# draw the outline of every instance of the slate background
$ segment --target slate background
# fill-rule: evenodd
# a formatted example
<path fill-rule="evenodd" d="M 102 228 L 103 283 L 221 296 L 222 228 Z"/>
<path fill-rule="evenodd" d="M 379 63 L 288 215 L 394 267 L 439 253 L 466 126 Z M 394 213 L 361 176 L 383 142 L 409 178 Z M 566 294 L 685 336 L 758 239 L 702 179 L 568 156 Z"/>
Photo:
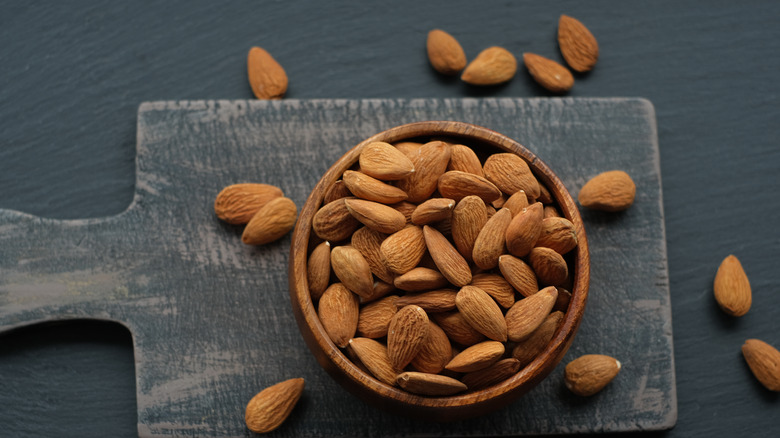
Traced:
<path fill-rule="evenodd" d="M 521 68 L 514 80 L 503 86 L 480 90 L 436 75 L 426 62 L 424 46 L 426 32 L 436 26 L 456 35 L 471 59 L 483 48 L 499 44 L 519 56 L 526 50 L 561 60 L 555 39 L 558 15 L 565 13 L 581 19 L 599 40 L 601 55 L 595 71 L 578 77 L 570 96 L 640 96 L 654 103 L 658 123 L 672 303 L 679 416 L 677 426 L 669 432 L 646 434 L 665 437 L 778 436 L 780 396 L 765 390 L 752 377 L 738 350 L 745 339 L 755 337 L 780 347 L 778 279 L 780 236 L 774 223 L 780 212 L 779 102 L 780 3 L 763 1 L 634 2 L 418 1 L 373 2 L 257 1 L 215 2 L 191 1 L 0 2 L 0 206 L 46 217 L 78 218 L 114 215 L 125 209 L 133 197 L 136 110 L 142 100 L 251 99 L 245 71 L 246 52 L 253 44 L 267 48 L 285 68 L 290 78 L 289 98 L 533 97 L 546 95 Z M 135 436 L 135 385 L 130 335 L 120 327 L 83 322 L 64 326 L 27 328 L 0 338 L 0 436 Z M 741 259 L 753 286 L 754 308 L 742 319 L 728 318 L 718 311 L 710 289 L 719 262 L 731 252 Z"/>

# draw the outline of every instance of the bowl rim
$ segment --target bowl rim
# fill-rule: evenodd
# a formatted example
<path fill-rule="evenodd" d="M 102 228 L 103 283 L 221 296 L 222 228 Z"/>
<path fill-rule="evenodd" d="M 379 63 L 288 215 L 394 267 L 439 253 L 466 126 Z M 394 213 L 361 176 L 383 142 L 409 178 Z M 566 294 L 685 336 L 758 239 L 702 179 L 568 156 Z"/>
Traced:
<path fill-rule="evenodd" d="M 430 120 L 399 125 L 380 132 L 362 141 L 341 156 L 324 174 L 312 190 L 301 211 L 293 233 L 289 261 L 289 292 L 294 313 L 300 330 L 308 346 L 322 367 L 346 388 L 366 401 L 394 411 L 409 411 L 405 408 L 421 408 L 417 414 L 449 410 L 444 419 L 458 418 L 465 413 L 483 413 L 505 405 L 523 394 L 545 378 L 559 363 L 571 344 L 581 321 L 589 291 L 590 258 L 584 226 L 579 210 L 571 195 L 554 172 L 532 152 L 517 141 L 491 129 L 465 122 Z M 342 174 L 356 162 L 363 147 L 375 141 L 395 143 L 420 137 L 462 139 L 467 146 L 472 141 L 521 156 L 528 163 L 534 174 L 550 191 L 564 216 L 573 223 L 578 237 L 578 244 L 572 260 L 574 270 L 570 302 L 561 324 L 543 352 L 513 376 L 502 382 L 481 390 L 448 396 L 424 396 L 412 394 L 381 382 L 357 366 L 330 339 L 320 322 L 308 288 L 307 269 L 309 242 L 312 235 L 312 218 L 321 205 L 326 189 L 340 178 Z"/>

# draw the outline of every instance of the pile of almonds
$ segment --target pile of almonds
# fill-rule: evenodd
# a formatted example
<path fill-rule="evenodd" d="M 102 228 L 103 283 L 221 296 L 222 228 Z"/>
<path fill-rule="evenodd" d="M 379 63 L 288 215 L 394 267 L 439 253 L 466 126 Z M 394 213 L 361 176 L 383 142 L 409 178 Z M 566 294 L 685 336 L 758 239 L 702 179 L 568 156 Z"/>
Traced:
<path fill-rule="evenodd" d="M 511 376 L 534 359 L 550 341 L 568 306 L 571 275 L 565 256 L 578 245 L 576 229 L 559 211 L 548 189 L 540 183 L 522 158 L 512 153 L 495 153 L 481 161 L 470 146 L 433 139 L 424 143 L 404 142 L 393 145 L 377 141 L 363 147 L 358 162 L 327 190 L 322 206 L 313 217 L 312 229 L 319 240 L 313 242 L 308 261 L 308 285 L 321 322 L 333 343 L 380 381 L 418 394 L 438 396 L 485 388 Z"/>

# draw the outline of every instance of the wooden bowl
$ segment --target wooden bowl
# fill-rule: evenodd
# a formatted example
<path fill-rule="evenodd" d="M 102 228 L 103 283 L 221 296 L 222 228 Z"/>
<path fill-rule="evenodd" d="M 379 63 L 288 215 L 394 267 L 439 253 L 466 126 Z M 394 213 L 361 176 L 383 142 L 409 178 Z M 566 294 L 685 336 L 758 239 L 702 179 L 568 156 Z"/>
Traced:
<path fill-rule="evenodd" d="M 510 403 L 542 381 L 560 362 L 573 340 L 585 308 L 589 285 L 589 253 L 584 227 L 574 200 L 554 172 L 531 152 L 516 141 L 494 131 L 479 126 L 453 121 L 425 121 L 398 126 L 379 133 L 363 141 L 343 155 L 323 176 L 313 190 L 301 211 L 292 238 L 289 268 L 290 293 L 293 310 L 300 330 L 307 344 L 322 367 L 345 388 L 364 401 L 377 407 L 411 417 L 441 421 L 449 421 L 477 416 L 496 410 Z M 507 380 L 485 389 L 453 396 L 433 397 L 415 395 L 380 382 L 351 361 L 331 340 L 321 324 L 307 284 L 307 260 L 311 245 L 313 216 L 321 206 L 325 190 L 340 179 L 342 174 L 356 163 L 363 147 L 372 142 L 381 141 L 393 144 L 400 141 L 431 138 L 447 139 L 470 146 L 484 159 L 489 153 L 512 152 L 525 159 L 537 177 L 549 190 L 563 215 L 574 224 L 578 237 L 579 245 L 567 255 L 573 280 L 569 307 L 558 330 L 544 351 L 533 361 Z"/>

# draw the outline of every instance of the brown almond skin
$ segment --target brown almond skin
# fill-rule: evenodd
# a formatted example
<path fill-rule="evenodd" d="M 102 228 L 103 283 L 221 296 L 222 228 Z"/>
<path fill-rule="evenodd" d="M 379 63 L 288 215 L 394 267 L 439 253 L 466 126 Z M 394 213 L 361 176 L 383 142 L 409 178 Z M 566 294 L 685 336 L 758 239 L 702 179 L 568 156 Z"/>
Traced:
<path fill-rule="evenodd" d="M 467 388 L 465 384 L 451 377 L 437 374 L 423 373 L 410 371 L 399 374 L 396 380 L 396 384 L 407 391 L 417 394 L 431 396 L 445 396 L 455 394 L 466 390 Z"/>
<path fill-rule="evenodd" d="M 429 327 L 428 336 L 425 342 L 411 363 L 412 367 L 421 372 L 436 374 L 441 372 L 452 357 L 452 348 L 449 339 L 444 331 L 437 325 L 433 321 L 429 321 Z"/>
<path fill-rule="evenodd" d="M 387 237 L 382 243 L 380 247 L 380 251 L 384 261 L 389 270 L 399 275 L 407 272 L 417 266 L 427 249 L 422 228 L 418 226 L 407 226 L 407 227 Z"/>
<path fill-rule="evenodd" d="M 522 257 L 530 253 L 542 231 L 543 211 L 543 204 L 536 202 L 514 216 L 507 228 L 505 235 L 507 249 L 513 256 Z"/>
<path fill-rule="evenodd" d="M 364 305 L 360 308 L 358 322 L 356 332 L 358 336 L 375 339 L 386 336 L 390 321 L 397 311 L 396 303 L 399 298 L 397 295 L 389 295 L 378 300 Z"/>
<path fill-rule="evenodd" d="M 505 253 L 505 240 L 506 230 L 512 219 L 511 211 L 507 208 L 502 208 L 490 218 L 480 232 L 474 244 L 472 255 L 474 263 L 480 268 L 486 270 L 491 269 L 497 266 L 500 256 Z"/>
<path fill-rule="evenodd" d="M 538 328 L 532 332 L 530 336 L 515 345 L 512 351 L 512 357 L 518 360 L 520 366 L 525 366 L 533 361 L 546 347 L 552 339 L 564 316 L 562 311 L 556 311 L 549 314 Z"/>
<path fill-rule="evenodd" d="M 521 190 L 525 192 L 528 198 L 534 200 L 539 197 L 541 188 L 538 181 L 525 160 L 519 156 L 511 153 L 494 154 L 487 158 L 483 166 L 485 177 L 499 188 L 503 192 L 511 195 Z"/>
<path fill-rule="evenodd" d="M 431 198 L 416 207 L 411 216 L 411 222 L 416 225 L 424 225 L 439 221 L 444 220 L 450 217 L 456 204 L 455 200 L 447 198 Z"/>
<path fill-rule="evenodd" d="M 740 262 L 737 257 L 733 255 L 729 255 L 721 262 L 714 280 L 714 294 L 716 301 L 721 309 L 729 315 L 737 317 L 743 316 L 749 311 L 752 304 L 752 292 L 749 280 Z"/>
<path fill-rule="evenodd" d="M 374 284 L 373 292 L 368 296 L 359 296 L 361 304 L 365 304 L 370 303 L 387 296 L 393 293 L 397 293 L 397 290 L 393 284 L 387 283 L 380 280 L 376 280 Z"/>
<path fill-rule="evenodd" d="M 592 70 L 598 60 L 599 50 L 597 41 L 590 31 L 578 20 L 572 17 L 565 15 L 561 15 L 559 19 L 558 32 L 558 41 L 560 50 L 563 57 L 569 66 L 574 70 L 583 73 Z"/>
<path fill-rule="evenodd" d="M 517 61 L 512 53 L 501 47 L 494 46 L 486 49 L 479 53 L 476 58 L 467 65 L 461 76 L 461 80 L 471 85 L 484 86 L 496 85 L 507 82 L 513 78 L 517 69 Z"/>
<path fill-rule="evenodd" d="M 268 433 L 278 428 L 287 418 L 294 408 L 303 392 L 305 384 L 303 378 L 294 378 L 278 383 L 267 388 L 258 393 L 248 402 L 245 413 L 245 422 L 249 430 L 256 433 Z"/>
<path fill-rule="evenodd" d="M 371 229 L 371 228 L 364 226 L 355 231 L 351 238 L 351 243 L 353 247 L 360 251 L 368 263 L 373 274 L 384 282 L 392 284 L 394 280 L 394 275 L 387 267 L 382 257 L 380 249 L 382 243 L 387 237 L 387 235 Z"/>
<path fill-rule="evenodd" d="M 545 319 L 550 313 L 555 303 L 557 296 L 557 290 L 553 287 L 548 287 L 535 294 L 518 301 L 506 312 L 506 322 L 508 339 L 514 342 L 519 342 L 526 339 L 543 323 Z"/>
<path fill-rule="evenodd" d="M 343 173 L 342 180 L 351 193 L 356 197 L 385 204 L 394 204 L 406 200 L 408 195 L 400 189 L 385 183 L 377 179 L 357 171 L 348 170 Z"/>
<path fill-rule="evenodd" d="M 394 286 L 399 289 L 409 292 L 416 292 L 434 289 L 441 288 L 449 284 L 446 278 L 438 271 L 428 268 L 418 266 L 404 274 L 397 276 L 394 281 Z"/>
<path fill-rule="evenodd" d="M 459 311 L 451 311 L 453 312 L 433 313 L 431 316 L 434 320 L 445 332 L 452 341 L 458 344 L 467 346 L 475 344 L 485 339 L 485 336 L 470 325 Z"/>
<path fill-rule="evenodd" d="M 331 268 L 330 267 L 330 245 L 327 241 L 321 243 L 313 250 L 308 259 L 307 266 L 307 279 L 310 292 L 313 300 L 318 300 L 327 288 L 329 284 Z"/>
<path fill-rule="evenodd" d="M 492 340 L 503 342 L 507 340 L 507 323 L 501 310 L 496 302 L 485 291 L 473 286 L 465 286 L 461 288 L 456 297 L 456 306 L 465 319 L 472 327 Z"/>
<path fill-rule="evenodd" d="M 528 198 L 524 190 L 518 190 L 507 199 L 503 206 L 505 208 L 509 208 L 512 212 L 513 217 L 521 212 L 529 206 Z"/>
<path fill-rule="evenodd" d="M 484 201 L 477 196 L 467 196 L 458 202 L 452 212 L 451 233 L 453 241 L 460 254 L 469 262 L 473 261 L 472 254 L 475 242 L 480 232 L 487 222 L 488 219 Z"/>
<path fill-rule="evenodd" d="M 435 229 L 427 225 L 423 227 L 424 237 L 428 251 L 442 275 L 452 284 L 459 287 L 467 285 L 471 282 L 472 277 L 470 268 L 468 263 L 442 233 Z"/>
<path fill-rule="evenodd" d="M 347 346 L 348 342 L 355 334 L 359 318 L 359 304 L 358 297 L 348 289 L 342 283 L 334 283 L 324 292 L 318 303 L 318 315 L 323 327 L 331 339 L 337 346 L 342 348 Z"/>
<path fill-rule="evenodd" d="M 752 373 L 764 387 L 771 391 L 780 392 L 780 351 L 768 344 L 758 339 L 747 339 L 741 349 L 743 355 Z"/>
<path fill-rule="evenodd" d="M 254 95 L 259 99 L 281 99 L 287 91 L 288 83 L 288 78 L 282 66 L 265 50 L 259 47 L 252 47 L 248 53 L 247 64 L 248 79 Z"/>
<path fill-rule="evenodd" d="M 456 75 L 465 68 L 467 61 L 465 53 L 462 47 L 454 37 L 445 31 L 438 29 L 433 29 L 428 34 L 426 46 L 429 60 L 433 68 L 438 72 L 445 75 Z"/>
<path fill-rule="evenodd" d="M 429 329 L 429 319 L 425 311 L 418 306 L 412 305 L 408 305 L 398 310 L 391 320 L 388 329 L 387 339 L 388 355 L 391 363 L 396 370 L 402 370 L 408 365 L 421 349 L 427 338 Z"/>
<path fill-rule="evenodd" d="M 553 93 L 560 94 L 568 92 L 573 86 L 574 82 L 574 78 L 570 71 L 560 64 L 552 60 L 533 53 L 524 53 L 523 57 L 524 63 L 529 72 L 536 82 L 544 88 Z"/>
<path fill-rule="evenodd" d="M 400 308 L 409 305 L 416 305 L 422 308 L 428 313 L 446 312 L 456 309 L 455 299 L 457 291 L 450 289 L 439 289 L 430 291 L 414 293 L 408 293 L 400 297 L 395 305 Z"/>
<path fill-rule="evenodd" d="M 278 187 L 268 184 L 246 183 L 236 184 L 225 187 L 217 196 L 214 203 L 214 209 L 218 218 L 230 224 L 239 225 L 247 224 L 261 207 L 273 199 L 283 196 L 282 190 Z"/>
<path fill-rule="evenodd" d="M 380 381 L 388 385 L 394 385 L 397 374 L 389 360 L 386 346 L 380 342 L 367 338 L 359 337 L 350 339 L 349 346 L 369 372 Z"/>
<path fill-rule="evenodd" d="M 455 170 L 474 174 L 480 176 L 484 176 L 481 162 L 472 148 L 461 144 L 455 144 L 451 146 L 451 155 L 447 170 L 450 171 Z"/>
<path fill-rule="evenodd" d="M 366 297 L 372 295 L 373 291 L 373 279 L 369 265 L 361 253 L 357 249 L 347 246 L 339 246 L 331 249 L 331 267 L 336 275 L 346 288 L 360 296 Z"/>
<path fill-rule="evenodd" d="M 498 265 L 501 272 L 504 277 L 512 286 L 516 290 L 526 298 L 538 292 L 538 281 L 532 268 L 521 259 L 510 255 L 503 255 L 499 257 Z"/>
<path fill-rule="evenodd" d="M 631 178 L 626 172 L 619 170 L 612 170 L 597 175 L 590 179 L 580 190 L 578 194 L 578 200 L 583 207 L 594 210 L 613 212 L 623 211 L 629 208 L 633 204 L 636 192 L 636 188 L 635 184 Z"/>
<path fill-rule="evenodd" d="M 517 373 L 520 369 L 520 364 L 518 360 L 514 358 L 504 358 L 484 369 L 468 373 L 461 378 L 461 381 L 468 386 L 469 390 L 473 391 L 483 389 L 501 382 Z"/>
<path fill-rule="evenodd" d="M 542 220 L 541 231 L 535 245 L 545 247 L 552 249 L 562 255 L 566 254 L 578 246 L 578 240 L 575 228 L 572 222 L 565 218 L 556 216 L 546 217 Z"/>
<path fill-rule="evenodd" d="M 418 205 L 405 201 L 401 201 L 401 202 L 390 205 L 393 208 L 397 210 L 403 214 L 406 220 L 406 223 L 409 224 L 411 223 L 411 217 Z"/>
<path fill-rule="evenodd" d="M 291 199 L 284 197 L 278 197 L 273 199 L 260 208 L 247 225 L 244 230 L 242 236 L 243 243 L 250 245 L 261 245 L 269 243 L 279 239 L 291 231 L 297 219 L 297 208 L 295 204 Z"/>
<path fill-rule="evenodd" d="M 344 200 L 348 210 L 358 221 L 370 228 L 385 234 L 391 234 L 401 230 L 407 224 L 404 215 L 396 209 L 377 202 L 360 199 L 349 198 Z"/>
<path fill-rule="evenodd" d="M 566 262 L 559 253 L 549 248 L 543 247 L 534 247 L 529 254 L 529 262 L 537 277 L 537 279 L 541 284 L 549 286 L 560 286 L 564 284 L 568 277 L 568 268 Z"/>
<path fill-rule="evenodd" d="M 454 170 L 445 172 L 438 180 L 438 189 L 442 196 L 458 201 L 467 196 L 474 195 L 479 196 L 484 202 L 489 203 L 501 197 L 501 191 L 491 182 L 482 176 L 460 171 Z"/>
<path fill-rule="evenodd" d="M 354 196 L 349 190 L 346 186 L 343 180 L 338 180 L 327 188 L 323 195 L 323 200 L 322 205 L 326 205 L 336 200 L 343 198 L 350 197 Z"/>
<path fill-rule="evenodd" d="M 313 217 L 312 222 L 312 227 L 316 235 L 326 241 L 337 242 L 349 239 L 356 230 L 361 227 L 361 223 L 356 219 L 352 215 L 346 207 L 345 198 L 340 198 L 325 205 L 318 210 Z"/>
<path fill-rule="evenodd" d="M 505 347 L 503 343 L 495 341 L 484 341 L 467 348 L 455 356 L 446 364 L 445 368 L 451 371 L 467 373 L 477 371 L 488 367 L 498 361 L 505 352 Z"/>
<path fill-rule="evenodd" d="M 372 142 L 363 148 L 358 159 L 361 172 L 379 180 L 399 180 L 408 176 L 414 172 L 415 167 L 410 159 L 402 152 L 390 144 L 383 142 Z"/>
<path fill-rule="evenodd" d="M 501 275 L 490 273 L 482 273 L 473 275 L 471 285 L 477 287 L 483 290 L 489 295 L 503 308 L 509 308 L 515 303 L 515 290 Z"/>
<path fill-rule="evenodd" d="M 585 396 L 590 396 L 599 392 L 616 377 L 621 368 L 620 362 L 613 358 L 605 355 L 591 354 L 581 356 L 567 364 L 564 371 L 564 378 L 567 388 L 576 395 Z"/>
<path fill-rule="evenodd" d="M 421 146 L 412 161 L 415 171 L 397 182 L 397 187 L 406 192 L 408 196 L 407 201 L 414 203 L 419 203 L 428 199 L 436 191 L 439 177 L 446 172 L 450 157 L 451 152 L 450 147 L 447 143 L 440 141 L 431 141 Z"/>

